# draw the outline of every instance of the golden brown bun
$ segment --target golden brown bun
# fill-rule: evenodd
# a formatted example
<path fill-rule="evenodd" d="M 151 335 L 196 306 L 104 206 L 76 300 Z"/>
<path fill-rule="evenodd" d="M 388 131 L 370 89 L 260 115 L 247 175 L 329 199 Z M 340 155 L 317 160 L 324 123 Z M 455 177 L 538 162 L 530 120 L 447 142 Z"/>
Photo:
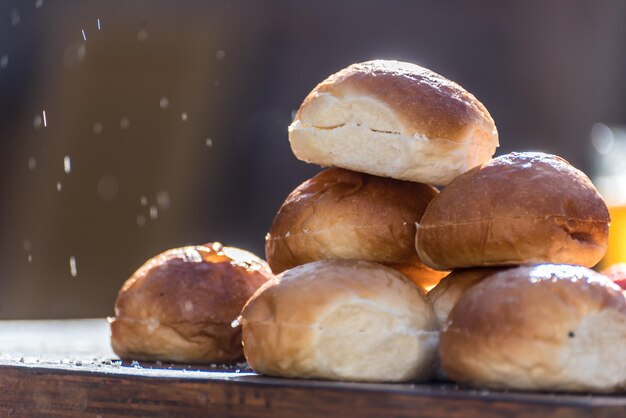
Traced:
<path fill-rule="evenodd" d="M 419 285 L 426 286 L 434 284 L 446 274 L 425 267 L 417 257 L 414 242 L 416 228 L 415 223 L 419 221 L 427 205 L 438 192 L 433 186 L 379 177 L 336 168 L 323 171 L 302 184 L 291 193 L 278 211 L 266 239 L 266 257 L 272 270 L 276 274 L 299 265 L 323 259 L 358 259 L 389 264 L 406 274 Z"/>
<path fill-rule="evenodd" d="M 433 200 L 426 210 L 418 227 L 416 245 L 421 260 L 430 267 L 443 270 L 464 267 L 511 265 L 539 262 L 574 264 L 592 267 L 603 257 L 607 249 L 609 215 L 606 205 L 587 176 L 560 157 L 542 153 L 513 153 L 501 156 L 458 177 Z"/>
<path fill-rule="evenodd" d="M 441 336 L 440 355 L 443 368 L 449 377 L 458 382 L 482 388 L 534 390 L 609 392 L 626 388 L 626 357 L 623 352 L 626 342 L 626 299 L 619 288 L 607 278 L 583 267 L 562 265 L 539 265 L 514 268 L 493 275 L 469 289 L 461 298 L 451 312 Z"/>
<path fill-rule="evenodd" d="M 244 307 L 240 321 L 243 328 L 244 353 L 249 364 L 255 371 L 263 374 L 286 377 L 360 381 L 404 381 L 416 379 L 424 380 L 430 378 L 434 370 L 438 336 L 435 317 L 431 307 L 420 289 L 409 282 L 397 271 L 372 262 L 347 260 L 323 260 L 290 269 L 261 287 Z"/>
<path fill-rule="evenodd" d="M 352 65 L 332 75 L 315 87 L 304 100 L 289 129 L 289 137 L 293 152 L 300 160 L 325 166 L 335 166 L 375 175 L 431 184 L 445 185 L 460 174 L 488 160 L 493 155 L 498 144 L 498 136 L 493 120 L 483 105 L 472 95 L 457 84 L 429 70 L 413 64 L 395 61 L 375 60 Z"/>
<path fill-rule="evenodd" d="M 437 320 L 440 330 L 445 323 L 450 312 L 464 293 L 470 288 L 491 275 L 503 270 L 496 268 L 471 268 L 469 269 L 459 269 L 452 272 L 438 283 L 427 295 L 427 296 L 433 307 Z"/>
<path fill-rule="evenodd" d="M 398 271 L 426 292 L 430 291 L 432 289 L 445 277 L 450 273 L 447 271 L 440 271 L 432 269 L 422 263 L 419 259 L 417 255 L 416 255 L 405 263 L 381 263 Z"/>
<path fill-rule="evenodd" d="M 227 362 L 237 360 L 242 356 L 241 337 L 240 329 L 235 329 L 230 325 L 238 316 L 249 297 L 272 276 L 266 262 L 246 251 L 213 243 L 202 246 L 191 246 L 169 250 L 150 259 L 125 282 L 119 293 L 115 306 L 115 317 L 111 324 L 111 342 L 114 352 L 124 359 L 143 360 L 157 360 L 193 363 Z"/>

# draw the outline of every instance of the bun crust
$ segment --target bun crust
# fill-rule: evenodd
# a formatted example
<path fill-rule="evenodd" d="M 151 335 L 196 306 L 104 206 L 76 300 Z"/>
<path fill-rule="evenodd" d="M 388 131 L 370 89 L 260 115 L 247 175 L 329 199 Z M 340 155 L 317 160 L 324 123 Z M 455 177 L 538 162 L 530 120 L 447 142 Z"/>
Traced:
<path fill-rule="evenodd" d="M 451 311 L 462 296 L 469 288 L 475 285 L 491 275 L 503 270 L 496 268 L 472 268 L 470 269 L 459 269 L 452 272 L 438 283 L 427 295 L 427 296 L 433 307 L 437 320 L 440 329 L 444 326 Z"/>
<path fill-rule="evenodd" d="M 404 263 L 380 263 L 398 271 L 426 292 L 427 292 L 434 288 L 440 281 L 440 280 L 448 275 L 450 271 L 440 271 L 432 269 L 422 263 L 418 256 L 416 255 L 408 261 Z"/>
<path fill-rule="evenodd" d="M 202 246 L 191 246 L 169 250 L 150 259 L 125 282 L 119 293 L 115 306 L 115 317 L 111 324 L 111 342 L 113 350 L 123 359 L 156 361 L 157 360 L 193 363 L 230 362 L 242 357 L 241 330 L 232 328 L 231 324 L 240 314 L 242 308 L 251 295 L 272 276 L 266 262 L 246 251 L 213 243 Z"/>
<path fill-rule="evenodd" d="M 494 159 L 458 177 L 433 200 L 426 210 L 418 227 L 416 245 L 421 260 L 430 267 L 441 270 L 464 267 L 511 265 L 540 262 L 560 263 L 593 266 L 604 256 L 607 246 L 610 217 L 605 203 L 587 176 L 558 156 L 540 153 L 512 153 Z"/>
<path fill-rule="evenodd" d="M 623 355 L 623 348 L 626 344 L 626 300 L 619 287 L 605 277 L 583 267 L 562 265 L 538 265 L 514 268 L 493 275 L 469 289 L 452 310 L 441 336 L 440 355 L 442 366 L 448 376 L 458 382 L 484 388 L 532 390 L 609 392 L 624 389 L 626 385 L 626 359 Z"/>
<path fill-rule="evenodd" d="M 386 264 L 398 269 L 419 285 L 429 286 L 434 284 L 447 273 L 432 270 L 422 264 L 417 255 L 414 244 L 415 224 L 420 219 L 428 204 L 438 193 L 436 189 L 428 185 L 385 178 L 335 168 L 325 170 L 302 184 L 289 195 L 275 217 L 266 239 L 266 257 L 273 272 L 277 274 L 299 265 L 323 259 L 358 259 Z"/>
<path fill-rule="evenodd" d="M 434 314 L 422 291 L 410 283 L 397 271 L 371 262 L 347 260 L 323 260 L 299 266 L 283 273 L 260 288 L 244 307 L 240 321 L 243 329 L 244 353 L 249 364 L 256 372 L 276 376 L 361 381 L 389 381 L 426 380 L 433 375 L 438 336 Z"/>
<path fill-rule="evenodd" d="M 457 84 L 429 70 L 413 64 L 395 61 L 375 60 L 352 65 L 332 75 L 315 87 L 305 99 L 289 129 L 289 137 L 293 152 L 300 160 L 325 166 L 336 166 L 375 175 L 432 184 L 444 185 L 463 172 L 486 161 L 493 155 L 498 144 L 498 136 L 493 120 L 483 105 L 472 95 Z"/>

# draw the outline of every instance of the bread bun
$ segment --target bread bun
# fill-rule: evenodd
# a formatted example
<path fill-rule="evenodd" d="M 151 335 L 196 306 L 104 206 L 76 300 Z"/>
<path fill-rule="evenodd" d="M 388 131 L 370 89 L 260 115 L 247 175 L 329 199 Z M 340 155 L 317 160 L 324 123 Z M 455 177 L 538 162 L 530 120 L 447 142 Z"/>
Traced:
<path fill-rule="evenodd" d="M 256 289 L 272 277 L 267 264 L 261 259 L 246 251 L 214 243 L 201 246 L 191 246 L 169 250 L 150 259 L 125 282 L 119 293 L 115 306 L 115 317 L 111 323 L 111 345 L 116 354 L 125 359 L 154 361 L 158 360 L 191 363 L 227 362 L 237 360 L 242 356 L 241 337 L 240 329 L 231 328 L 231 324 L 239 315 L 243 306 Z"/>
<path fill-rule="evenodd" d="M 626 345 L 626 300 L 619 287 L 603 276 L 583 267 L 562 265 L 539 265 L 517 267 L 493 275 L 469 289 L 461 298 L 451 312 L 441 336 L 440 355 L 442 366 L 447 375 L 457 382 L 483 388 L 531 390 L 608 392 L 626 388 L 626 358 L 622 350 Z"/>
<path fill-rule="evenodd" d="M 276 376 L 359 381 L 391 381 L 425 380 L 431 377 L 434 370 L 438 336 L 434 314 L 422 291 L 408 281 L 397 271 L 372 262 L 347 260 L 322 260 L 288 270 L 259 289 L 245 306 L 240 320 L 243 330 L 244 353 L 250 367 L 259 373 Z"/>
<path fill-rule="evenodd" d="M 449 271 L 440 271 L 432 269 L 422 263 L 420 259 L 416 255 L 404 263 L 380 263 L 398 271 L 426 292 L 428 292 L 438 284 L 442 278 L 446 277 L 449 273 Z"/>
<path fill-rule="evenodd" d="M 493 120 L 483 105 L 472 95 L 457 84 L 429 70 L 413 64 L 395 61 L 376 60 L 352 65 L 332 75 L 315 87 L 304 100 L 289 129 L 289 138 L 293 152 L 300 160 L 325 166 L 335 166 L 375 175 L 444 186 L 460 174 L 490 159 L 498 145 L 498 136 Z"/>
<path fill-rule="evenodd" d="M 445 323 L 448 317 L 450 312 L 464 293 L 471 287 L 493 274 L 503 269 L 496 268 L 473 268 L 469 269 L 461 269 L 455 270 L 439 282 L 427 295 L 427 296 L 433 307 L 437 320 L 440 330 Z"/>
<path fill-rule="evenodd" d="M 266 239 L 266 257 L 272 270 L 276 274 L 299 265 L 323 259 L 358 259 L 388 264 L 392 264 L 421 286 L 434 285 L 445 274 L 425 267 L 417 257 L 414 242 L 416 228 L 415 223 L 419 221 L 427 205 L 439 191 L 428 185 L 385 178 L 335 168 L 323 171 L 302 184 L 289 195 L 275 217 Z"/>
<path fill-rule="evenodd" d="M 603 257 L 607 248 L 609 215 L 606 205 L 587 176 L 560 157 L 542 153 L 513 153 L 501 156 L 458 177 L 433 200 L 425 212 L 418 226 L 416 245 L 420 259 L 430 267 L 443 270 L 464 267 L 511 265 L 539 262 L 574 264 L 592 267 Z"/>

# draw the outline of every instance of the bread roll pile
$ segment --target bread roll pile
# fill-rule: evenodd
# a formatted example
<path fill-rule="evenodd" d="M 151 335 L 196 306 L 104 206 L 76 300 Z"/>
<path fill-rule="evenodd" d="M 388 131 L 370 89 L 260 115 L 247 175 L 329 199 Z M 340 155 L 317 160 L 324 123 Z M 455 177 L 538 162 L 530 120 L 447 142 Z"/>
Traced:
<path fill-rule="evenodd" d="M 266 257 L 273 272 L 280 275 L 260 288 L 242 311 L 244 354 L 253 369 L 265 374 L 290 377 L 390 381 L 426 379 L 436 370 L 437 361 L 433 354 L 433 321 L 440 330 L 439 360 L 445 374 L 457 382 L 483 388 L 566 391 L 615 391 L 626 386 L 626 363 L 614 348 L 626 343 L 626 299 L 612 281 L 590 270 L 606 253 L 609 218 L 607 207 L 586 175 L 558 156 L 535 152 L 512 153 L 491 159 L 499 142 L 495 125 L 484 106 L 459 86 L 419 66 L 391 61 L 373 61 L 351 66 L 325 79 L 305 98 L 288 132 L 294 154 L 301 160 L 331 167 L 296 188 L 278 211 L 266 240 Z M 428 294 L 428 305 L 415 296 L 416 310 L 397 299 L 398 279 L 409 279 L 422 288 L 431 287 L 447 271 L 453 271 Z M 429 185 L 446 186 L 440 193 Z M 391 275 L 389 266 L 405 276 Z"/>
<path fill-rule="evenodd" d="M 462 87 L 431 71 L 409 63 L 377 60 L 351 65 L 318 84 L 305 99 L 288 131 L 292 150 L 298 159 L 328 167 L 293 190 L 277 212 L 266 238 L 266 263 L 251 255 L 243 265 L 219 245 L 171 250 L 151 260 L 132 276 L 119 293 L 112 329 L 112 347 L 123 358 L 164 359 L 187 362 L 232 361 L 243 353 L 254 371 L 271 376 L 381 382 L 424 381 L 438 373 L 459 383 L 482 388 L 532 390 L 608 392 L 626 389 L 626 359 L 619 350 L 626 344 L 626 293 L 608 278 L 591 270 L 607 251 L 609 216 L 607 207 L 586 175 L 558 156 L 536 152 L 515 152 L 492 159 L 499 141 L 496 127 L 486 108 Z M 230 321 L 239 315 L 240 328 L 230 328 Z"/>
<path fill-rule="evenodd" d="M 278 376 L 364 381 L 401 381 L 430 379 L 435 371 L 438 330 L 435 314 L 424 293 L 448 273 L 445 269 L 427 267 L 419 258 L 415 247 L 416 225 L 439 192 L 433 185 L 445 185 L 459 175 L 491 158 L 498 144 L 497 130 L 487 110 L 477 99 L 458 85 L 431 71 L 409 63 L 379 60 L 352 65 L 324 80 L 306 97 L 289 128 L 289 137 L 293 152 L 300 160 L 330 167 L 297 187 L 280 207 L 266 238 L 266 258 L 273 272 L 280 275 L 262 287 L 248 303 L 242 313 L 244 355 L 255 372 Z"/>

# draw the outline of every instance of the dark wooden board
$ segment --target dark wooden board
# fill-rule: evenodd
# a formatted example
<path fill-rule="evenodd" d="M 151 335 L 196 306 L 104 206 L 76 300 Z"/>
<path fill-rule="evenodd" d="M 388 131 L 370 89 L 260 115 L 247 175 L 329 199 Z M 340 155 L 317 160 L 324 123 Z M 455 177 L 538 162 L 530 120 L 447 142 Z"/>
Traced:
<path fill-rule="evenodd" d="M 114 359 L 108 345 L 108 327 L 102 319 L 89 321 L 23 322 L 15 321 L 0 323 L 0 416 L 76 416 L 85 417 L 160 416 L 181 417 L 204 416 L 247 417 L 315 416 L 336 417 L 487 417 L 626 417 L 626 394 L 606 396 L 582 394 L 521 393 L 473 390 L 446 383 L 410 384 L 371 384 L 281 379 L 255 375 L 244 364 L 200 368 L 196 366 L 121 362 Z"/>

